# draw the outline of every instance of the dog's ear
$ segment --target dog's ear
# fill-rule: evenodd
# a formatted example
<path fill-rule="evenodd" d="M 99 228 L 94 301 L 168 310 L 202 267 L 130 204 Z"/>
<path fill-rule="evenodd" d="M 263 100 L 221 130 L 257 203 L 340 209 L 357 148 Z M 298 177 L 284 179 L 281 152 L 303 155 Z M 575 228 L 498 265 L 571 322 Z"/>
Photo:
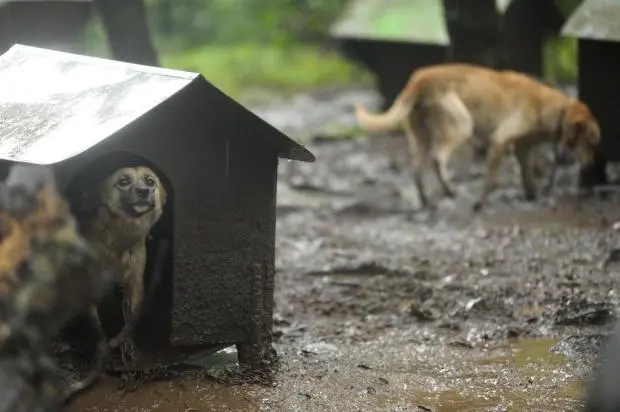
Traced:
<path fill-rule="evenodd" d="M 568 121 L 565 127 L 564 142 L 567 147 L 571 149 L 575 148 L 580 139 L 582 139 L 587 130 L 587 122 L 582 119 L 576 120 Z"/>
<path fill-rule="evenodd" d="M 570 123 L 568 128 L 568 132 L 565 138 L 568 147 L 573 147 L 581 142 L 593 146 L 597 146 L 600 141 L 600 130 L 597 123 L 595 121 L 591 121 L 584 119 L 579 119 Z"/>
<path fill-rule="evenodd" d="M 161 180 L 160 180 L 158 185 L 160 198 L 161 208 L 163 209 L 166 204 L 168 196 L 167 191 Z"/>
<path fill-rule="evenodd" d="M 585 120 L 581 119 L 574 122 L 573 121 L 572 128 L 573 132 L 575 136 L 580 136 L 584 134 L 586 132 L 587 128 L 587 123 Z"/>

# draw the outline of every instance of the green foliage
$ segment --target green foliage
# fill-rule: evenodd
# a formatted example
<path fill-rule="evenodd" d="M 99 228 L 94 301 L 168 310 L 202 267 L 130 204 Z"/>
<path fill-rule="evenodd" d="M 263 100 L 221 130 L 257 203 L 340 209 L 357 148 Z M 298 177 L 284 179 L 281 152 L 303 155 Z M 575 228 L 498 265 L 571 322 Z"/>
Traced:
<path fill-rule="evenodd" d="M 330 25 L 340 14 L 348 0 L 145 0 L 150 28 L 163 66 L 202 73 L 219 88 L 240 100 L 249 91 L 275 89 L 284 94 L 319 87 L 345 86 L 353 83 L 370 82 L 370 75 L 335 53 L 324 50 Z M 548 41 L 544 53 L 545 75 L 547 80 L 565 83 L 574 82 L 577 74 L 576 41 L 564 38 L 553 38 Z M 86 45 L 89 53 L 104 57 L 109 55 L 105 36 L 99 20 L 95 20 L 87 30 Z M 558 0 L 568 14 L 578 0 Z"/>
<path fill-rule="evenodd" d="M 242 99 L 244 94 L 263 89 L 274 89 L 285 93 L 301 91 L 318 87 L 334 87 L 347 85 L 356 82 L 364 82 L 370 80 L 368 75 L 336 54 L 322 50 L 312 45 L 298 45 L 294 47 L 282 47 L 266 44 L 247 43 L 232 45 L 209 45 L 178 53 L 166 53 L 161 56 L 163 66 L 201 73 L 215 85 L 229 95 Z"/>
<path fill-rule="evenodd" d="M 553 37 L 548 40 L 545 46 L 544 53 L 544 58 L 545 78 L 550 81 L 568 84 L 576 82 L 578 73 L 577 48 L 577 41 L 572 38 Z"/>
<path fill-rule="evenodd" d="M 151 33 L 155 40 L 161 64 L 166 67 L 202 73 L 211 82 L 229 95 L 242 100 L 249 94 L 262 90 L 276 91 L 282 94 L 315 88 L 344 86 L 353 83 L 370 81 L 368 74 L 336 53 L 324 50 L 328 27 L 347 1 L 340 0 L 145 0 Z M 105 35 L 99 20 L 95 20 L 89 27 L 86 34 L 86 47 L 90 54 L 105 57 L 109 55 Z"/>
<path fill-rule="evenodd" d="M 301 42 L 319 42 L 325 39 L 326 30 L 331 22 L 338 16 L 347 0 L 163 0 L 145 0 L 150 17 L 151 28 L 157 37 L 166 37 L 165 43 L 183 47 L 201 46 L 206 42 L 224 44 L 252 41 L 285 46 Z M 166 32 L 164 21 L 168 23 L 170 33 Z"/>
<path fill-rule="evenodd" d="M 107 37 L 103 26 L 101 20 L 98 15 L 95 14 L 94 18 L 87 24 L 84 35 L 84 47 L 90 56 L 104 57 L 109 57 L 110 55 L 107 41 Z"/>

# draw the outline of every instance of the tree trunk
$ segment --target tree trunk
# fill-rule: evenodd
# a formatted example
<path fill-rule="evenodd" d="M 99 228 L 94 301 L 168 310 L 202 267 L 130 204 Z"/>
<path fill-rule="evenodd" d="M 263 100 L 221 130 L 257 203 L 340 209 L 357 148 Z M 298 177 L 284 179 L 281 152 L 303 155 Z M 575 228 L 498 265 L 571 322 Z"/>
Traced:
<path fill-rule="evenodd" d="M 168 36 L 172 35 L 173 31 L 174 22 L 173 21 L 173 15 L 172 0 L 159 0 L 157 4 L 157 11 L 158 15 L 159 29 L 163 35 Z"/>
<path fill-rule="evenodd" d="M 495 56 L 496 44 L 499 32 L 500 19 L 496 7 L 496 0 L 443 0 L 444 11 L 447 29 L 451 42 L 448 52 L 447 61 L 469 63 L 491 67 L 495 67 Z"/>
<path fill-rule="evenodd" d="M 146 11 L 142 0 L 94 0 L 100 13 L 107 35 L 110 48 L 115 59 L 127 62 L 155 66 L 159 66 L 158 59 L 149 32 L 146 16 Z"/>

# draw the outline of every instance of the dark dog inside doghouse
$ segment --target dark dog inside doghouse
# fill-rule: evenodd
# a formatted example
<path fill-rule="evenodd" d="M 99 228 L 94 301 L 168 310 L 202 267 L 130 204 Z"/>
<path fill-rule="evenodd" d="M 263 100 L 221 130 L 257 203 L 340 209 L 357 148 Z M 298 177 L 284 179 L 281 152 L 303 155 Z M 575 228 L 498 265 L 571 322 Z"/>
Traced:
<path fill-rule="evenodd" d="M 143 276 L 145 307 L 140 310 L 140 317 L 131 334 L 142 359 L 152 362 L 158 348 L 167 344 L 171 329 L 172 279 L 173 268 L 172 256 L 173 240 L 174 194 L 170 182 L 162 171 L 148 160 L 130 153 L 124 152 L 109 154 L 93 161 L 76 174 L 68 184 L 65 194 L 79 222 L 79 213 L 78 208 L 84 191 L 97 186 L 121 168 L 147 167 L 154 172 L 167 195 L 162 215 L 152 227 L 146 241 L 146 265 Z M 87 313 L 67 326 L 62 337 L 76 352 L 84 356 L 84 361 L 94 355 L 98 337 L 93 323 Z M 123 289 L 119 283 L 115 283 L 99 306 L 98 311 L 103 329 L 108 339 L 116 337 L 124 326 L 125 316 L 122 309 Z M 151 287 L 155 270 L 159 272 L 157 284 Z M 161 249 L 162 242 L 166 245 L 166 249 Z M 155 268 L 157 259 L 160 267 Z M 164 252 L 164 256 L 156 256 Z"/>

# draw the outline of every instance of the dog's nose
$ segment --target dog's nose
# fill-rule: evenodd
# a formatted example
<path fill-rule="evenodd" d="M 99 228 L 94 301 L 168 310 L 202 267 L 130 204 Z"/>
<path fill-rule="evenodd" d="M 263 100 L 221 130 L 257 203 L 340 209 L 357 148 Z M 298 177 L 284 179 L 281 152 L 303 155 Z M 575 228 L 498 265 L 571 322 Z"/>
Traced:
<path fill-rule="evenodd" d="M 148 197 L 150 193 L 150 189 L 147 187 L 139 187 L 137 188 L 136 189 L 136 193 L 139 198 L 144 199 Z"/>

